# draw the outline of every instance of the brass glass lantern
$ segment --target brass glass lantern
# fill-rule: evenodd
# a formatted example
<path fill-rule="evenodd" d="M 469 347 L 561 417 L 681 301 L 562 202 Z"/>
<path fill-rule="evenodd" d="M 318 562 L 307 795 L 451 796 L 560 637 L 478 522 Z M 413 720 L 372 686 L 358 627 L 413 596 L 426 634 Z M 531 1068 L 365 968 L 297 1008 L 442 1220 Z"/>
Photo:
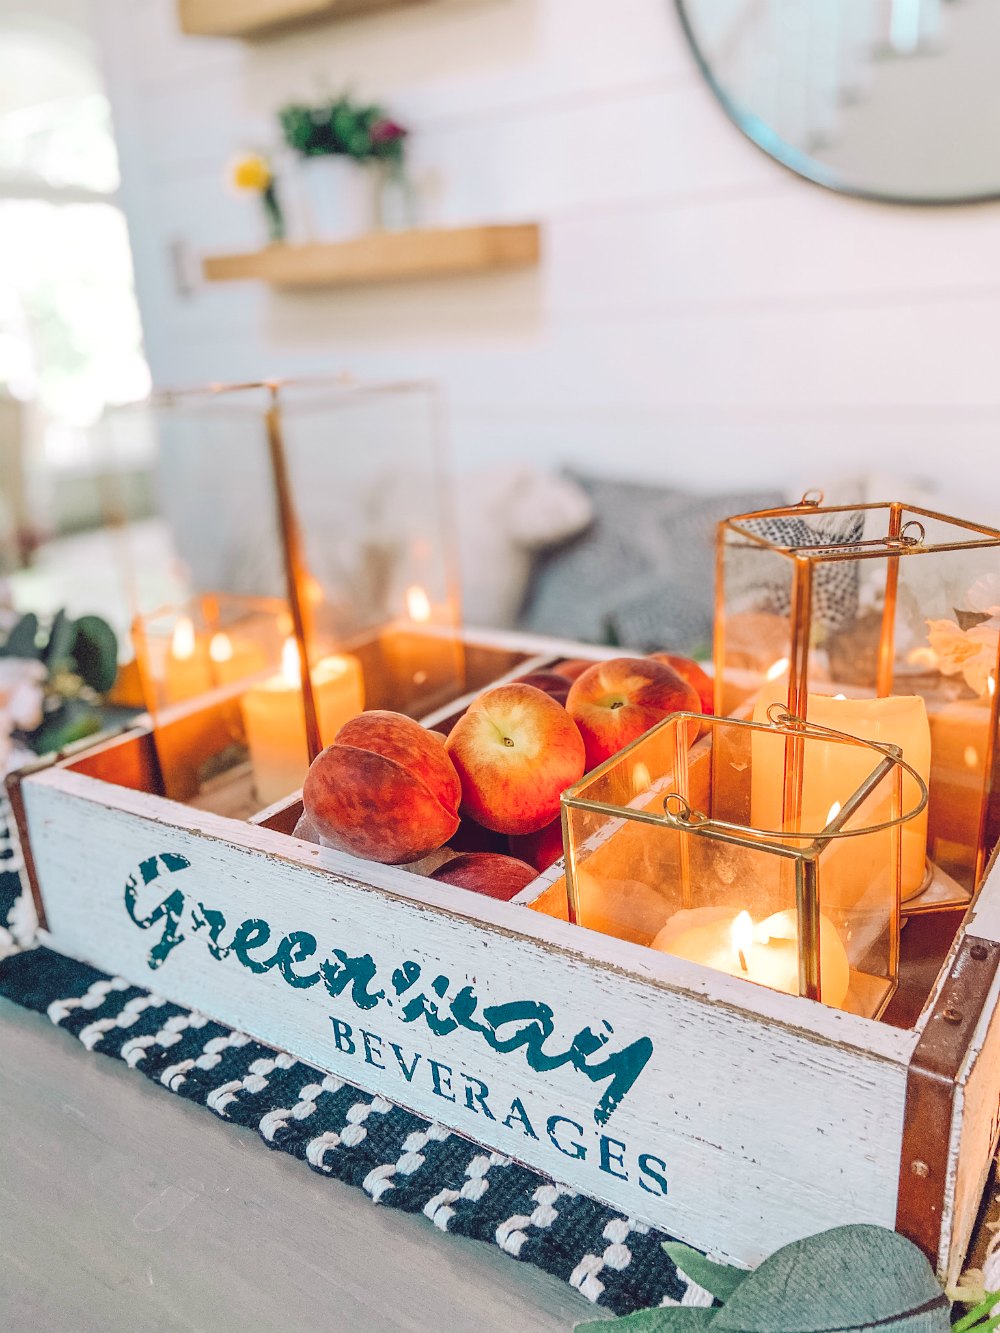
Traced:
<path fill-rule="evenodd" d="M 805 497 L 799 505 L 729 518 L 719 528 L 715 643 L 716 713 L 762 721 L 776 702 L 792 715 L 877 742 L 895 743 L 929 788 L 928 811 L 904 830 L 901 896 L 916 911 L 967 900 L 978 884 L 999 831 L 996 681 L 1000 659 L 1000 534 L 998 530 L 896 502 L 850 506 L 825 506 L 820 498 Z M 914 789 L 907 778 L 903 787 L 911 805 Z"/>
<path fill-rule="evenodd" d="M 882 746 L 797 721 L 776 705 L 763 723 L 676 713 L 587 776 L 563 796 L 563 825 L 571 921 L 758 984 L 871 1017 L 881 1014 L 897 984 L 900 928 L 899 883 L 903 831 L 922 812 L 927 790 L 894 746 Z M 918 799 L 905 805 L 904 776 Z M 693 748 L 689 741 L 700 725 L 703 734 Z"/>
<path fill-rule="evenodd" d="M 133 638 L 146 704 L 153 716 L 165 789 L 179 799 L 195 801 L 234 764 L 252 769 L 252 808 L 261 809 L 300 787 L 310 761 L 348 719 L 366 707 L 394 709 L 418 718 L 465 692 L 465 672 L 448 473 L 438 391 L 423 383 L 364 384 L 344 378 L 223 385 L 158 394 L 146 404 L 111 413 L 99 427 L 105 456 L 126 458 L 137 435 L 154 443 L 158 464 L 151 514 L 138 524 L 121 516 L 132 566 Z"/>

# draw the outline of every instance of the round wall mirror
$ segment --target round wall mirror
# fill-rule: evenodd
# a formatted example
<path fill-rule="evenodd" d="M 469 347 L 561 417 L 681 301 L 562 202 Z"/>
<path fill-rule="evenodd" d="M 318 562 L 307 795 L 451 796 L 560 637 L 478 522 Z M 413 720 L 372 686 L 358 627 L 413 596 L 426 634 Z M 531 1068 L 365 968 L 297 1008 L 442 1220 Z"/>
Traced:
<path fill-rule="evenodd" d="M 799 174 L 833 190 L 883 200 L 913 203 L 944 203 L 1000 198 L 1000 0 L 676 0 L 681 20 L 702 71 L 726 111 L 743 132 L 770 155 Z"/>

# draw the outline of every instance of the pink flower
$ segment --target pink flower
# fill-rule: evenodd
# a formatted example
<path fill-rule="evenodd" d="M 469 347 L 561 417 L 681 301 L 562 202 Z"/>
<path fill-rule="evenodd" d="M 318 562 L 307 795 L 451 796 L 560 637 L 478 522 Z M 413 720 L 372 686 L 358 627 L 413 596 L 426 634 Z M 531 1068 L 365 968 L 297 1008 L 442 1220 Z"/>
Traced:
<path fill-rule="evenodd" d="M 955 621 L 944 619 L 927 621 L 930 646 L 936 657 L 939 670 L 946 676 L 962 675 L 967 685 L 978 696 L 985 695 L 992 682 L 995 689 L 995 676 L 1000 638 L 1000 620 L 994 618 L 963 631 Z"/>
<path fill-rule="evenodd" d="M 381 145 L 390 144 L 407 137 L 408 131 L 396 122 L 385 118 L 377 121 L 372 125 L 370 133 L 372 145 Z"/>

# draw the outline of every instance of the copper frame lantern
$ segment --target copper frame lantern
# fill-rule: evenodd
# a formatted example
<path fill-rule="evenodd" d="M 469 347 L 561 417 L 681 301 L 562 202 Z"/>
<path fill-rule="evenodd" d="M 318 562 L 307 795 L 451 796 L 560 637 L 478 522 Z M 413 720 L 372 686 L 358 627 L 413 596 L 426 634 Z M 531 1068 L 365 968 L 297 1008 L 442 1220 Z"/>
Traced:
<path fill-rule="evenodd" d="M 820 496 L 807 496 L 797 505 L 728 518 L 718 528 L 715 645 L 716 713 L 761 720 L 777 702 L 790 714 L 879 743 L 895 743 L 929 787 L 928 811 L 905 831 L 901 892 L 910 910 L 927 910 L 968 900 L 980 882 L 1000 829 L 997 677 L 1000 670 L 1000 530 L 897 502 L 827 507 Z M 801 778 L 793 772 L 785 795 L 795 802 Z"/>
<path fill-rule="evenodd" d="M 755 983 L 870 1017 L 881 1014 L 897 986 L 899 961 L 901 848 L 906 827 L 922 813 L 928 795 L 920 777 L 902 761 L 898 746 L 882 746 L 801 722 L 776 705 L 764 723 L 675 713 L 579 782 L 562 799 L 567 886 L 571 921 Z M 806 777 L 804 798 L 787 818 L 781 791 L 794 785 L 795 764 Z M 905 804 L 904 779 L 917 800 Z M 691 734 L 700 727 L 703 735 L 691 749 Z"/>

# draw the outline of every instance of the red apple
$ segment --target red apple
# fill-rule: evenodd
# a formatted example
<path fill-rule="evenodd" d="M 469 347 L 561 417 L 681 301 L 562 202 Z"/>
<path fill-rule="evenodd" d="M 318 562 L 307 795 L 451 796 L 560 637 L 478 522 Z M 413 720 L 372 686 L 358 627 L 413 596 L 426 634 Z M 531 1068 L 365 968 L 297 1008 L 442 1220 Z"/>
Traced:
<path fill-rule="evenodd" d="M 649 655 L 650 659 L 660 662 L 670 667 L 697 690 L 701 706 L 701 711 L 708 716 L 714 713 L 714 681 L 697 662 L 685 657 L 668 653 L 656 652 Z"/>
<path fill-rule="evenodd" d="M 488 690 L 475 701 L 451 731 L 446 747 L 462 782 L 462 813 L 489 829 L 510 834 L 525 834 L 541 829 L 558 815 L 560 794 L 583 775 L 585 757 L 583 741 L 574 722 L 554 699 L 529 684 L 510 683 Z"/>
<path fill-rule="evenodd" d="M 547 869 L 564 854 L 561 817 L 557 816 L 553 821 L 534 833 L 509 837 L 508 841 L 511 854 L 530 864 L 539 873 Z"/>
<path fill-rule="evenodd" d="M 702 712 L 696 690 L 670 667 L 649 658 L 620 657 L 594 665 L 574 682 L 567 703 L 567 710 L 578 726 L 585 742 L 587 770 L 594 768 L 635 740 L 670 714 L 677 712 Z M 694 723 L 691 735 L 692 742 L 700 729 Z"/>
<path fill-rule="evenodd" d="M 516 678 L 516 683 L 529 684 L 549 695 L 564 706 L 572 682 L 565 676 L 554 670 L 539 670 Z"/>
<path fill-rule="evenodd" d="M 593 659 L 566 659 L 552 667 L 553 671 L 563 676 L 571 682 L 575 681 L 583 672 L 595 664 Z"/>
<path fill-rule="evenodd" d="M 374 709 L 347 721 L 331 744 L 312 762 L 303 789 L 304 812 L 327 845 L 370 860 L 398 864 L 416 861 L 445 844 L 458 828 L 458 805 L 461 798 L 461 784 L 441 739 L 404 715 Z"/>
<path fill-rule="evenodd" d="M 536 878 L 536 871 L 529 865 L 513 857 L 494 853 L 469 853 L 455 857 L 431 873 L 430 878 L 440 882 L 452 884 L 503 901 L 508 901 Z"/>

